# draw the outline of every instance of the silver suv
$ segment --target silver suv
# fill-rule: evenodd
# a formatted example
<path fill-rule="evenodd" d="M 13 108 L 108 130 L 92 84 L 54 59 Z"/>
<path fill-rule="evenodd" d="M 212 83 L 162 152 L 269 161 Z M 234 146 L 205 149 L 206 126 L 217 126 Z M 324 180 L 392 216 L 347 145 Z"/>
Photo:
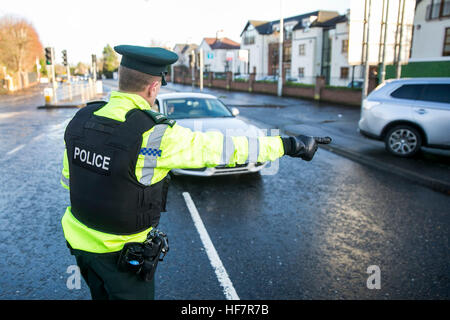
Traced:
<path fill-rule="evenodd" d="M 411 157 L 419 151 L 421 146 L 436 148 L 450 149 L 450 78 L 413 78 L 409 79 L 389 80 L 375 89 L 362 103 L 361 116 L 359 123 L 359 132 L 367 137 L 384 141 L 387 151 L 397 156 L 404 157 Z"/>

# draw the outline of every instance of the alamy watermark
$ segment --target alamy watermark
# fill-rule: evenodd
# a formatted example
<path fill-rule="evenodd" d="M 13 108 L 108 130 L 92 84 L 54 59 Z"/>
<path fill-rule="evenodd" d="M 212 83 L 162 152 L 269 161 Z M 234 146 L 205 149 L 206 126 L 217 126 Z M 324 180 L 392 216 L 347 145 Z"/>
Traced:
<path fill-rule="evenodd" d="M 221 160 L 221 165 L 227 165 L 230 158 L 235 154 L 235 145 L 232 137 L 244 137 L 247 139 L 248 147 L 248 156 L 245 163 L 249 165 L 249 171 L 256 167 L 256 165 L 260 165 L 258 162 L 258 158 L 261 151 L 259 138 L 271 136 L 280 136 L 280 129 L 258 129 L 260 128 L 248 130 L 242 129 L 226 129 L 224 134 L 223 148 Z M 260 169 L 261 175 L 274 175 L 278 173 L 279 167 L 279 158 L 269 161 Z M 195 120 L 193 124 L 193 131 L 203 131 L 203 121 Z M 222 132 L 221 130 L 214 128 L 209 128 L 203 132 Z"/>
<path fill-rule="evenodd" d="M 376 265 L 372 265 L 367 268 L 367 273 L 371 275 L 367 278 L 367 280 L 366 284 L 368 289 L 381 289 L 381 274 L 380 267 Z"/>
<path fill-rule="evenodd" d="M 81 275 L 80 268 L 76 265 L 70 265 L 65 272 L 71 275 L 67 278 L 66 285 L 69 290 L 72 290 L 77 289 L 77 290 L 81 289 Z"/>

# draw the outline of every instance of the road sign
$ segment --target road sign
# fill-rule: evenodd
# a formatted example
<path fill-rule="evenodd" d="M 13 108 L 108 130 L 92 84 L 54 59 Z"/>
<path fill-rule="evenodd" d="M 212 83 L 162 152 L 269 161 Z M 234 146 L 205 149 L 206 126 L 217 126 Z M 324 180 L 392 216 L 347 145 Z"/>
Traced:
<path fill-rule="evenodd" d="M 244 62 L 248 62 L 248 50 L 242 50 L 242 49 L 238 51 L 238 58 L 239 60 Z"/>

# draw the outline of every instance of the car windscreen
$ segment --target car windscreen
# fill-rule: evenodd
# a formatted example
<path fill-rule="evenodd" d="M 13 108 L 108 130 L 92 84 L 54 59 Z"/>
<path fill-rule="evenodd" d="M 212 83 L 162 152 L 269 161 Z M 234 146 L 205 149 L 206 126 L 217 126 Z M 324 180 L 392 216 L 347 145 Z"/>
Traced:
<path fill-rule="evenodd" d="M 223 105 L 220 101 L 216 99 L 194 98 L 177 98 L 171 99 L 164 100 L 164 103 L 167 114 L 168 117 L 174 119 L 192 118 L 227 117 L 232 117 L 232 115 L 225 105 Z"/>

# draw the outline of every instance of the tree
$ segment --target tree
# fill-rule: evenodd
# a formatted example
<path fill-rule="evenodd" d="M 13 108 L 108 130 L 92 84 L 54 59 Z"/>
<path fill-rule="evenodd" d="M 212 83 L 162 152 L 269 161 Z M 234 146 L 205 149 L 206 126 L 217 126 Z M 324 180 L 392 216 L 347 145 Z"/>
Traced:
<path fill-rule="evenodd" d="M 74 74 L 79 75 L 83 75 L 83 76 L 89 72 L 89 66 L 81 62 L 79 62 L 76 67 L 74 73 Z"/>
<path fill-rule="evenodd" d="M 0 64 L 4 65 L 8 68 L 8 72 L 19 73 L 27 71 L 32 71 L 36 63 L 36 58 L 41 58 L 43 55 L 43 48 L 37 32 L 30 22 L 22 18 L 11 16 L 5 16 L 0 19 Z"/>
<path fill-rule="evenodd" d="M 41 76 L 47 77 L 48 75 L 48 73 L 45 60 L 44 58 L 40 58 L 39 61 L 40 66 L 40 70 Z"/>
<path fill-rule="evenodd" d="M 55 74 L 57 75 L 61 75 L 66 74 L 67 70 L 67 68 L 61 64 L 54 63 L 56 64 L 54 64 L 55 70 Z"/>
<path fill-rule="evenodd" d="M 108 43 L 104 48 L 103 51 L 102 61 L 103 65 L 101 69 L 103 74 L 108 78 L 112 78 L 113 71 L 114 72 L 118 70 L 119 64 L 118 56 L 117 55 L 113 49 Z"/>

